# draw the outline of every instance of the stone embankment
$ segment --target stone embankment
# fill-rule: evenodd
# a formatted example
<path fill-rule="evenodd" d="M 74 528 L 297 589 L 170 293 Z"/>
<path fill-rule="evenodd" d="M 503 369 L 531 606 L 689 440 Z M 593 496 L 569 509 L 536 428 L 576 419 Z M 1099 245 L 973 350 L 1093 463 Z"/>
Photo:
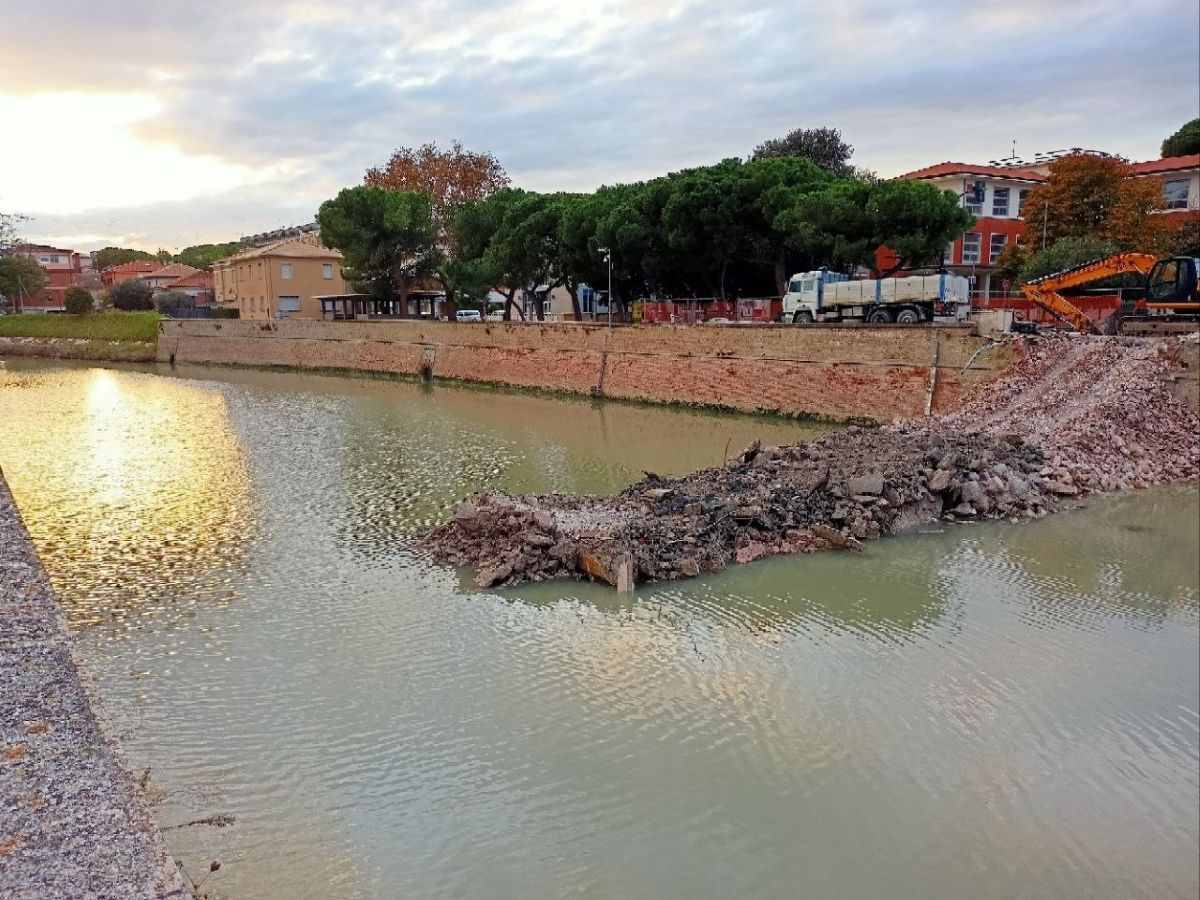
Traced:
<path fill-rule="evenodd" d="M 653 403 L 690 404 L 827 419 L 884 421 L 954 408 L 973 384 L 992 378 L 1009 361 L 1007 345 L 996 345 L 967 326 L 733 325 L 729 326 L 643 325 L 615 327 L 570 323 L 503 323 L 456 324 L 413 320 L 333 322 L 296 319 L 265 322 L 246 320 L 161 320 L 158 361 L 377 372 L 442 381 L 499 385 Z"/>
<path fill-rule="evenodd" d="M 0 336 L 0 357 L 29 357 L 124 362 L 155 362 L 157 350 L 155 342 L 30 336 L 16 337 Z"/>
<path fill-rule="evenodd" d="M 771 555 L 837 548 L 861 549 L 863 541 L 938 520 L 1025 519 L 1046 516 L 1067 497 L 1195 479 L 1200 472 L 1200 418 L 1171 388 L 1168 379 L 1197 338 L 1162 340 L 1055 335 L 1020 339 L 1015 364 L 999 379 L 975 388 L 955 413 L 904 420 L 879 430 L 850 428 L 808 444 L 769 449 L 752 447 L 729 464 L 673 480 L 653 474 L 614 497 L 476 495 L 457 507 L 452 520 L 431 531 L 423 543 L 439 561 L 479 567 L 477 585 L 487 587 L 558 578 L 600 578 L 627 590 L 636 582 L 688 577 Z"/>
<path fill-rule="evenodd" d="M 0 900 L 40 900 L 44 898 L 183 898 L 191 896 L 88 688 L 73 654 L 71 639 L 53 593 L 3 479 L 0 474 Z"/>

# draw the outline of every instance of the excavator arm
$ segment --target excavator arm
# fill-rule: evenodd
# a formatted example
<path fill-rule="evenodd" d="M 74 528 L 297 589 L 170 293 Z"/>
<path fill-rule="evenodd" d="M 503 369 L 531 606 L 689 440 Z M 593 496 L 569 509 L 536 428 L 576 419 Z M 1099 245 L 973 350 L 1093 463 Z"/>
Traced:
<path fill-rule="evenodd" d="M 1152 255 L 1140 253 L 1122 253 L 1089 262 L 1073 268 L 1034 279 L 1022 285 L 1022 290 L 1029 300 L 1082 333 L 1098 334 L 1098 327 L 1088 316 L 1066 298 L 1061 295 L 1059 291 L 1088 284 L 1107 277 L 1132 272 L 1145 275 L 1152 269 L 1157 259 Z"/>

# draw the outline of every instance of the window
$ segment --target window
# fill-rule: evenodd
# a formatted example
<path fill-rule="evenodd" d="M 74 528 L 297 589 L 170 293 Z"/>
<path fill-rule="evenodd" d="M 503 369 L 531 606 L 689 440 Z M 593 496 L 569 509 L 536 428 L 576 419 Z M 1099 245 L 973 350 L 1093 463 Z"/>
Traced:
<path fill-rule="evenodd" d="M 788 292 L 795 293 L 799 293 L 802 289 L 802 283 L 800 279 L 790 281 L 788 288 Z"/>
<path fill-rule="evenodd" d="M 596 301 L 596 291 L 589 286 L 585 285 L 581 285 L 578 290 L 580 305 L 580 311 L 585 314 L 593 314 Z"/>
<path fill-rule="evenodd" d="M 1023 216 L 1027 198 L 1030 192 L 1028 189 L 1024 189 L 1019 192 L 1019 208 L 1014 214 L 1019 216 Z"/>
<path fill-rule="evenodd" d="M 951 265 L 954 263 L 955 253 L 955 246 L 954 242 L 951 242 L 944 251 L 943 264 L 947 265 Z"/>
<path fill-rule="evenodd" d="M 1007 235 L 1000 233 L 995 233 L 990 236 L 989 257 L 991 264 L 995 264 L 997 259 L 1002 252 L 1007 242 Z"/>
<path fill-rule="evenodd" d="M 981 234 L 977 233 L 966 233 L 963 238 L 962 257 L 961 262 L 965 265 L 977 264 L 980 262 L 981 246 Z"/>
<path fill-rule="evenodd" d="M 1165 302 L 1173 299 L 1176 292 L 1176 283 L 1182 281 L 1180 268 L 1176 260 L 1166 260 L 1159 264 L 1152 270 L 1147 287 L 1147 299 L 1153 302 Z"/>
<path fill-rule="evenodd" d="M 995 188 L 993 191 L 992 215 L 1006 217 L 1009 215 L 1009 208 L 1010 188 Z"/>
<path fill-rule="evenodd" d="M 293 263 L 281 263 L 281 277 L 284 279 L 291 279 L 293 276 Z"/>
<path fill-rule="evenodd" d="M 279 296 L 277 300 L 276 317 L 282 319 L 290 318 L 295 313 L 300 311 L 300 296 Z"/>
<path fill-rule="evenodd" d="M 1184 209 L 1188 208 L 1189 192 L 1189 181 L 1185 179 L 1166 181 L 1163 185 L 1163 192 L 1166 209 Z"/>
<path fill-rule="evenodd" d="M 966 192 L 964 196 L 964 205 L 967 211 L 975 215 L 980 215 L 982 212 L 982 198 L 977 200 L 976 184 L 967 183 L 965 188 Z M 985 187 L 981 193 L 985 193 L 986 189 Z"/>
<path fill-rule="evenodd" d="M 326 280 L 331 280 L 333 277 L 333 265 L 329 263 L 322 264 L 322 278 Z"/>

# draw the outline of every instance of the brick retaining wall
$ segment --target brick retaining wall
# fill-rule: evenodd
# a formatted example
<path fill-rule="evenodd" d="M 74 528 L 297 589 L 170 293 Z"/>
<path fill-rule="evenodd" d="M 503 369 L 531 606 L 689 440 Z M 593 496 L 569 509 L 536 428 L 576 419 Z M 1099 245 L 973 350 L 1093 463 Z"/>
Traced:
<path fill-rule="evenodd" d="M 704 404 L 749 411 L 885 421 L 923 413 L 936 344 L 938 361 L 933 410 L 953 407 L 970 383 L 991 377 L 1012 358 L 1007 345 L 981 353 L 961 375 L 972 355 L 990 343 L 967 326 L 892 328 L 853 326 L 629 326 L 613 328 L 575 324 L 499 323 L 466 324 L 408 321 L 374 322 L 183 320 L 161 322 L 157 358 L 167 361 L 360 370 L 418 376 L 427 364 L 436 378 L 540 388 L 626 399 Z"/>

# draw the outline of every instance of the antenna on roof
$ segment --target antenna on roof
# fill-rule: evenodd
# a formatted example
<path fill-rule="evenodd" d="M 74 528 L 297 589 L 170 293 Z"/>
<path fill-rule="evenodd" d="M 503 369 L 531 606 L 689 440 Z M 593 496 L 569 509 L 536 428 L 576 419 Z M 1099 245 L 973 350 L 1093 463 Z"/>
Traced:
<path fill-rule="evenodd" d="M 1011 155 L 1000 159 L 990 161 L 989 165 L 1008 168 L 1018 168 L 1027 165 L 1026 161 L 1018 157 L 1017 152 L 1017 139 L 1012 139 L 1012 146 Z"/>

